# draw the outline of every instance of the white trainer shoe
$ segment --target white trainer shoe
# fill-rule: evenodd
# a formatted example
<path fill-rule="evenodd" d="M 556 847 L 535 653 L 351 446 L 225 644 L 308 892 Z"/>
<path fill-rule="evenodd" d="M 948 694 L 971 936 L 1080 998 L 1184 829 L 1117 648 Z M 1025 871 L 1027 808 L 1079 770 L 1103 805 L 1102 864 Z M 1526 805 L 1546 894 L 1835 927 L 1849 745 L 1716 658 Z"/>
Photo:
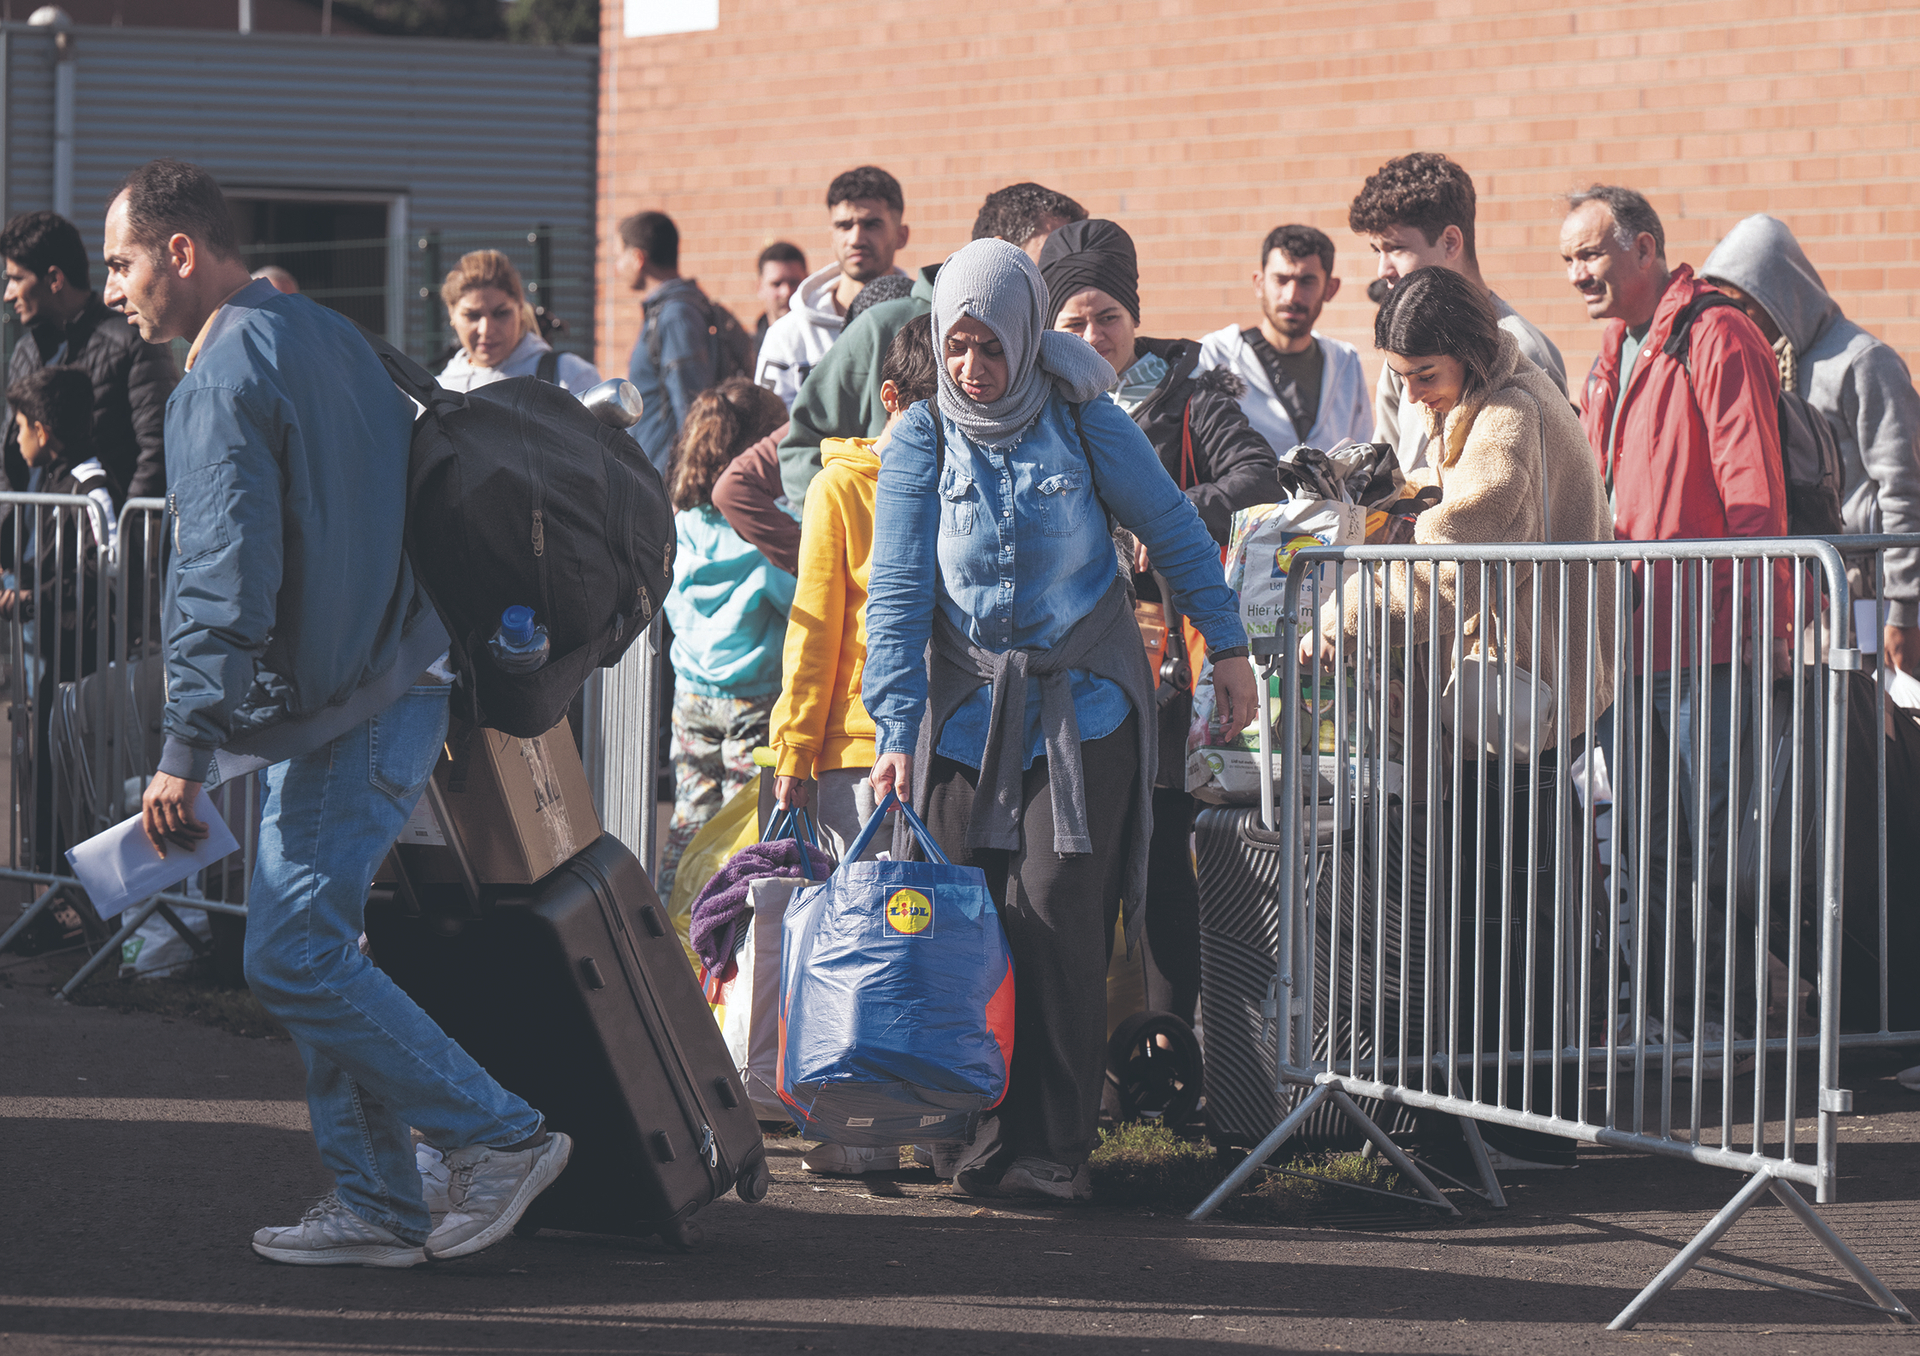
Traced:
<path fill-rule="evenodd" d="M 1034 1157 L 1017 1157 L 999 1181 L 997 1192 L 999 1196 L 1033 1198 L 1075 1203 L 1091 1200 L 1093 1193 L 1089 1169 L 1085 1162 L 1071 1168 Z"/>
<path fill-rule="evenodd" d="M 898 1151 L 829 1143 L 820 1143 L 806 1153 L 800 1164 L 803 1171 L 820 1175 L 852 1177 L 872 1172 L 890 1170 L 898 1166 Z"/>
<path fill-rule="evenodd" d="M 1896 1076 L 1896 1081 L 1904 1088 L 1911 1091 L 1920 1092 L 1920 1064 L 1899 1072 Z"/>
<path fill-rule="evenodd" d="M 405 1269 L 428 1261 L 428 1254 L 421 1245 L 409 1244 L 383 1228 L 361 1219 L 330 1192 L 316 1203 L 295 1226 L 262 1228 L 252 1238 L 253 1251 L 273 1261 L 297 1265 L 354 1265 Z"/>
<path fill-rule="evenodd" d="M 449 1192 L 451 1173 L 440 1150 L 422 1141 L 416 1145 L 416 1166 L 420 1176 L 422 1195 L 430 1215 L 432 1227 L 437 1229 L 450 1209 Z"/>
<path fill-rule="evenodd" d="M 534 1199 L 560 1175 L 571 1153 L 571 1139 L 563 1133 L 552 1131 L 544 1144 L 514 1153 L 482 1146 L 454 1150 L 444 1155 L 449 1174 L 448 1213 L 426 1241 L 426 1252 L 434 1258 L 453 1258 L 474 1254 L 496 1243 L 513 1229 Z"/>

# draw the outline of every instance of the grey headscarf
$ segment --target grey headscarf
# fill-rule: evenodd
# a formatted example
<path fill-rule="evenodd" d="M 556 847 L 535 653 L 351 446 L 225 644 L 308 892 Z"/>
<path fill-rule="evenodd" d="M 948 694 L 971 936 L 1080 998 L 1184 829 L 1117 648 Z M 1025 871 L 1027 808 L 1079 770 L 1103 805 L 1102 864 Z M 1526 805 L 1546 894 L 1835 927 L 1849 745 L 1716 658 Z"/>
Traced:
<path fill-rule="evenodd" d="M 976 240 L 950 256 L 935 277 L 931 319 L 936 352 L 943 352 L 945 333 L 963 316 L 971 316 L 992 330 L 1002 345 L 1009 367 L 1007 389 L 999 399 L 987 405 L 968 399 L 950 376 L 943 358 L 938 367 L 938 407 L 973 442 L 994 446 L 1015 436 L 1039 414 L 1055 386 L 1072 403 L 1083 403 L 1104 393 L 1116 380 L 1112 367 L 1083 338 L 1048 328 L 1048 290 L 1037 267 L 1022 249 L 999 239 Z"/>

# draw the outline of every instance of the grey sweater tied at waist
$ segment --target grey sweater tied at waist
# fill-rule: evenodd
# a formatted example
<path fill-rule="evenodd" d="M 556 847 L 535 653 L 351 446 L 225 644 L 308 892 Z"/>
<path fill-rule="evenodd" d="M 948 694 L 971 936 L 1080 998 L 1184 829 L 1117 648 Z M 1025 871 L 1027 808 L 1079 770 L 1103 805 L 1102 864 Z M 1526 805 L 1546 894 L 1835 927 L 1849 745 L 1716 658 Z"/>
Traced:
<path fill-rule="evenodd" d="M 1042 721 L 1055 826 L 1053 850 L 1060 855 L 1082 855 L 1091 851 L 1078 727 L 1070 671 L 1083 669 L 1120 687 L 1134 713 L 1139 760 L 1121 901 L 1129 948 L 1138 940 L 1152 826 L 1152 797 L 1142 789 L 1153 787 L 1157 773 L 1157 726 L 1153 684 L 1125 580 L 1117 578 L 1098 604 L 1051 649 L 997 652 L 977 647 L 936 607 L 929 656 L 928 698 L 918 737 L 913 773 L 912 804 L 924 816 L 929 810 L 931 763 L 938 735 L 949 718 L 983 685 L 990 686 L 991 715 L 974 801 L 967 847 L 1016 851 L 1023 845 L 1020 818 L 1026 746 L 1025 721 L 1030 677 L 1041 682 Z M 904 858 L 910 839 L 903 822 L 896 822 L 895 857 Z"/>

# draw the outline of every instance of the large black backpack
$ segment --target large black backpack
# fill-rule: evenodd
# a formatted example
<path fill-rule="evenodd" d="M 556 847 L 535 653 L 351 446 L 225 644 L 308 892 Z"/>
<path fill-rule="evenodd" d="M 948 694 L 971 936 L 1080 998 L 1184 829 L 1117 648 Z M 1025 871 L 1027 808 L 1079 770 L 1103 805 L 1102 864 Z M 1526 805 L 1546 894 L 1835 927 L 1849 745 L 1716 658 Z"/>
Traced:
<path fill-rule="evenodd" d="M 1788 532 L 1794 535 L 1830 536 L 1844 533 L 1840 498 L 1844 480 L 1838 441 L 1824 416 L 1799 394 L 1783 387 L 1777 408 L 1788 509 Z M 1690 335 L 1694 321 L 1707 310 L 1722 306 L 1738 306 L 1731 297 L 1710 290 L 1695 297 L 1677 316 L 1662 352 L 1682 363 L 1691 384 Z"/>
<path fill-rule="evenodd" d="M 675 540 L 672 511 L 659 474 L 630 435 L 603 424 L 566 390 L 533 377 L 507 378 L 464 394 L 448 391 L 401 351 L 377 339 L 373 344 L 394 384 L 425 408 L 413 427 L 408 479 L 407 546 L 415 571 L 452 638 L 452 656 L 460 681 L 456 709 L 475 722 L 522 738 L 543 734 L 557 723 L 594 668 L 612 666 L 648 626 L 670 586 Z M 508 675 L 490 661 L 486 648 L 506 606 L 530 605 L 550 637 L 550 661 L 532 674 Z"/>

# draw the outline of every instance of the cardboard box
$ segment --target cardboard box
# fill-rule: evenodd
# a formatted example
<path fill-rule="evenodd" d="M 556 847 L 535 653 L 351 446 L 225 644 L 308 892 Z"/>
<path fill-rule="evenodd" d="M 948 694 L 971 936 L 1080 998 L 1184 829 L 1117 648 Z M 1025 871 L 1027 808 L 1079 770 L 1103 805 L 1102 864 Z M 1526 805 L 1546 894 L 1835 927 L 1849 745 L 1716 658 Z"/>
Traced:
<path fill-rule="evenodd" d="M 481 884 L 532 885 L 601 836 L 602 830 L 571 730 L 566 719 L 538 739 L 521 739 L 488 729 L 473 730 L 462 768 L 443 755 L 433 775 Z M 424 796 L 398 839 L 410 878 L 420 883 L 460 882 L 461 876 L 443 830 Z"/>

